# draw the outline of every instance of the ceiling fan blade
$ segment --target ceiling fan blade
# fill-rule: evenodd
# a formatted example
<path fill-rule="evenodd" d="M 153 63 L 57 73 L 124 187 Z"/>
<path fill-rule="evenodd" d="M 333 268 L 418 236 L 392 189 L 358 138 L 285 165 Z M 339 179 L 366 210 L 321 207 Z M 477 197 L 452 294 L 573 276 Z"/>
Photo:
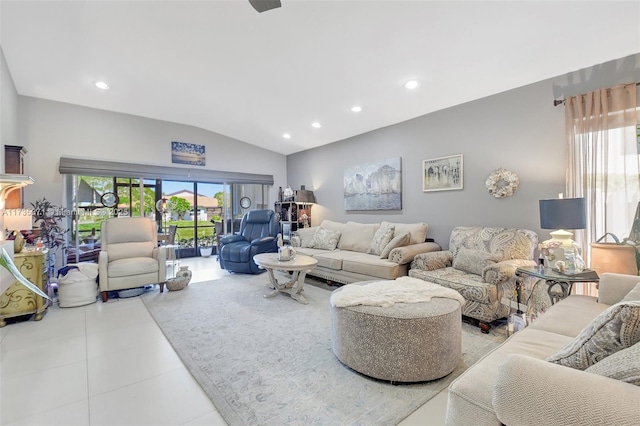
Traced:
<path fill-rule="evenodd" d="M 254 9 L 260 13 L 273 9 L 281 7 L 281 3 L 280 0 L 249 0 L 250 4 L 252 5 Z"/>

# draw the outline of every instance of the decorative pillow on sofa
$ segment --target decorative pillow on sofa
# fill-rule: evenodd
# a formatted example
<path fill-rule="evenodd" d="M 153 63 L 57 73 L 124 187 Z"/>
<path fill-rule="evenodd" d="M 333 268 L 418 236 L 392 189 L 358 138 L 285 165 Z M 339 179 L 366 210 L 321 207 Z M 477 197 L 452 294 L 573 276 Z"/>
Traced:
<path fill-rule="evenodd" d="M 410 242 L 406 245 L 413 244 L 419 244 L 425 242 L 429 227 L 426 223 L 391 223 L 384 221 L 380 224 L 382 225 L 386 224 L 395 226 L 395 232 L 394 237 L 404 234 L 406 232 L 410 234 Z"/>
<path fill-rule="evenodd" d="M 373 254 L 380 255 L 382 251 L 386 246 L 393 238 L 395 229 L 395 226 L 387 223 L 383 223 L 378 229 L 375 233 L 371 241 L 369 248 L 368 253 Z"/>
<path fill-rule="evenodd" d="M 309 243 L 308 248 L 312 248 L 328 250 L 335 250 L 341 235 L 340 231 L 334 231 L 326 229 L 319 227 L 316 231 L 312 239 Z"/>
<path fill-rule="evenodd" d="M 324 219 L 320 225 L 320 227 L 334 231 L 338 231 L 343 232 L 346 225 L 345 223 L 332 221 L 327 219 Z"/>
<path fill-rule="evenodd" d="M 637 343 L 630 347 L 619 351 L 607 357 L 591 366 L 584 371 L 593 373 L 639 386 L 640 386 L 640 361 L 640 343 Z"/>
<path fill-rule="evenodd" d="M 410 241 L 410 233 L 406 232 L 395 236 L 383 249 L 380 254 L 380 259 L 386 259 L 392 250 L 397 247 L 403 247 L 409 245 Z"/>
<path fill-rule="evenodd" d="M 584 370 L 611 355 L 621 350 L 632 346 L 640 341 L 640 301 L 621 302 L 613 305 L 599 315 L 572 341 L 563 347 L 555 354 L 545 360 L 576 369 Z"/>
<path fill-rule="evenodd" d="M 319 228 L 317 225 L 313 227 L 299 228 L 296 233 L 300 240 L 300 247 L 309 247 L 309 243 L 313 240 L 314 235 Z"/>
<path fill-rule="evenodd" d="M 375 233 L 381 224 L 377 223 L 371 224 L 366 224 L 348 221 L 344 227 L 337 247 L 341 250 L 348 250 L 362 253 L 366 253 Z"/>
<path fill-rule="evenodd" d="M 473 274 L 482 276 L 485 267 L 495 263 L 500 260 L 499 256 L 482 250 L 475 250 L 464 248 L 460 248 L 453 259 L 453 268 Z"/>

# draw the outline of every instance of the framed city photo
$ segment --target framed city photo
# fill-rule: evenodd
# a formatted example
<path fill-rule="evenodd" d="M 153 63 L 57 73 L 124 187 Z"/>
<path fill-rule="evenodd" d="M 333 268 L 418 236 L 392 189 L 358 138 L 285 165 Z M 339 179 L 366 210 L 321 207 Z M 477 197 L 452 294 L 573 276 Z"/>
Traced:
<path fill-rule="evenodd" d="M 458 154 L 449 156 L 423 160 L 423 192 L 450 190 L 459 190 L 463 189 L 463 154 Z"/>

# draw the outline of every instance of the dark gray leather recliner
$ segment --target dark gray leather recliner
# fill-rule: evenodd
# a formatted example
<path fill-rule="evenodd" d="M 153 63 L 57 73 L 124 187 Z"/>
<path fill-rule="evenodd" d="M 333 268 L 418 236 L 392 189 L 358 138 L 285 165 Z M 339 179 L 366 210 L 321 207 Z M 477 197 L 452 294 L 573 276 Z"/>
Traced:
<path fill-rule="evenodd" d="M 277 252 L 277 241 L 278 225 L 274 210 L 254 210 L 245 214 L 240 225 L 240 229 L 238 234 L 226 236 L 220 239 L 219 254 L 218 258 L 220 263 L 221 268 L 233 272 L 255 274 L 263 272 L 253 261 L 253 256 L 262 253 Z"/>

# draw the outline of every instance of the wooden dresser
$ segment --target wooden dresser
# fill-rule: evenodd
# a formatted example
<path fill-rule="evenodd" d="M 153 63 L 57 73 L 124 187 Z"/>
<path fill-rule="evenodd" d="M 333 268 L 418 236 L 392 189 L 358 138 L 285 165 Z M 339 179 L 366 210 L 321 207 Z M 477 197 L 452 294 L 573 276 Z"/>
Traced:
<path fill-rule="evenodd" d="M 13 317 L 35 314 L 34 319 L 37 321 L 42 319 L 44 313 L 49 305 L 49 301 L 40 296 L 38 296 L 23 285 L 16 281 L 0 296 L 0 328 L 6 325 L 5 319 Z M 29 249 L 14 255 L 14 263 L 23 275 L 47 294 L 49 294 L 46 260 L 47 256 L 47 252 L 39 251 Z"/>

